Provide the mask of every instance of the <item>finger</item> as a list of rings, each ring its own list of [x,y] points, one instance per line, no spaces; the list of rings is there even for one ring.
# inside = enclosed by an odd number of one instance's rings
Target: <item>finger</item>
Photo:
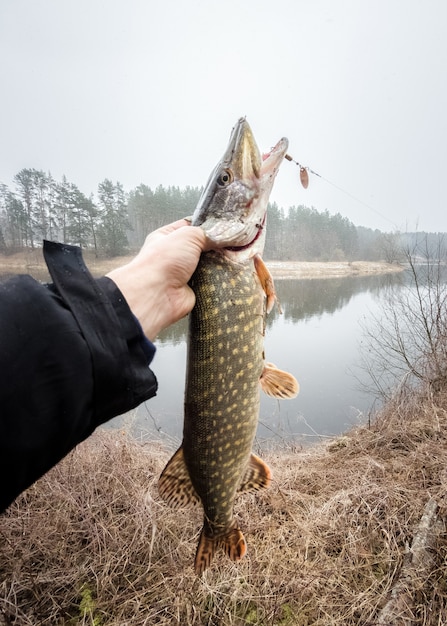
[[[187,243],[188,247],[192,245],[196,246],[199,252],[205,251],[207,249],[208,241],[207,237],[205,233],[200,227],[187,226],[179,228],[174,232],[170,234],[170,238],[171,237],[179,242],[183,242]]]
[[[181,219],[166,225],[156,230],[153,234],[157,233],[164,234],[169,234],[183,227],[188,226],[190,225],[190,221],[189,221],[185,219]]]
[[[190,222],[184,219],[181,219],[176,221],[169,224],[163,226],[148,234],[146,238],[145,243],[156,240],[162,237],[165,237],[177,231],[182,228],[190,225]]]
[[[193,308],[195,304],[196,298],[194,291],[188,286],[190,285],[186,285],[184,288],[184,308],[185,312],[183,316],[188,314]]]

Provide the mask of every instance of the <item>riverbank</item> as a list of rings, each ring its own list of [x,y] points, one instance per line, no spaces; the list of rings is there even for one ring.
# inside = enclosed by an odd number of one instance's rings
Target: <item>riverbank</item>
[[[42,249],[35,249],[23,251],[7,256],[0,255],[0,273],[8,273],[12,274],[25,273],[41,276],[40,275],[47,272],[47,268],[43,256]],[[97,258],[92,251],[83,251],[83,256],[86,263],[91,272],[95,276],[100,276],[115,268],[125,264],[133,258],[133,255],[124,256],[109,258]]]
[[[402,271],[402,266],[383,262],[356,261],[352,262],[314,262],[280,261],[265,261],[275,279],[298,278],[328,278],[348,276],[394,273]],[[32,273],[40,274],[46,271],[46,266],[44,262],[41,249],[25,251],[8,256],[0,256],[0,273]],[[96,258],[92,252],[86,250],[83,255],[87,265],[94,276],[104,275],[111,270],[130,261],[133,257],[132,255],[110,258]]]
[[[332,278],[339,277],[394,273],[403,271],[403,266],[396,264],[391,264],[384,262],[357,261],[351,262],[337,262],[333,261],[325,262],[308,262],[286,261],[268,261],[266,263],[274,279],[299,278]]]
[[[260,626],[338,625],[342,626],[412,624],[423,626],[447,623],[447,538],[445,533],[447,482],[447,394],[424,394],[409,395],[387,406],[372,423],[310,449],[282,447],[262,455],[274,471],[271,489],[238,499],[235,511],[248,543],[248,555],[236,566],[220,552],[201,580],[194,575],[192,565],[203,517],[200,510],[173,511],[162,502],[157,493],[157,480],[172,451],[157,442],[139,443],[120,431],[99,431],[18,499],[0,520],[0,624],[93,624],[97,626],[203,625]]]

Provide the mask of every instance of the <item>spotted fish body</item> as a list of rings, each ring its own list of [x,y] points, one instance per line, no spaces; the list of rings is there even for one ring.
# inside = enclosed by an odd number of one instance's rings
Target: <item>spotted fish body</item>
[[[185,414],[182,446],[170,461],[160,477],[159,492],[171,506],[180,507],[190,503],[201,503],[204,511],[204,523],[195,559],[195,571],[199,575],[208,567],[217,548],[222,546],[234,562],[240,560],[246,552],[246,542],[232,511],[237,493],[257,490],[268,486],[271,480],[270,470],[265,463],[251,452],[258,421],[261,388],[270,395],[282,398],[293,397],[298,391],[298,385],[294,377],[265,362],[263,345],[266,313],[273,305],[275,298],[272,279],[260,257],[265,237],[265,210],[273,180],[288,143],[284,140],[272,150],[272,162],[263,169],[260,155],[246,120],[239,120],[223,160],[214,171],[192,221],[203,227],[217,249],[203,254],[190,283],[197,299],[189,321],[187,373],[185,391]],[[217,178],[217,192],[221,191],[222,171],[230,178],[218,200],[212,188]]]
[[[262,289],[250,263],[240,266],[225,262],[219,255],[205,254],[191,282],[199,301],[190,318],[190,334],[196,339],[189,344],[187,384],[185,399],[185,414],[192,417],[185,421],[183,444],[185,462],[194,481],[194,487],[205,509],[204,535],[220,541],[233,526],[233,503],[238,489],[246,490],[242,483],[248,481],[251,468],[248,464],[259,415],[259,381],[263,368],[263,339],[264,299]],[[265,486],[270,482],[270,473],[260,460],[255,469]],[[244,542],[235,528],[236,546],[231,548],[237,556],[244,546]],[[206,564],[214,545],[210,542],[206,554],[201,556]]]

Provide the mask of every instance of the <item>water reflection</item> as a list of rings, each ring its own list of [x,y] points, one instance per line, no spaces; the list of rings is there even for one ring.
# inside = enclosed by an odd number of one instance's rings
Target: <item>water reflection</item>
[[[263,443],[292,438],[308,441],[340,433],[363,420],[374,399],[358,389],[358,382],[351,371],[358,361],[361,332],[359,321],[376,309],[379,293],[402,280],[398,275],[275,281],[283,313],[273,312],[269,317],[265,343],[266,357],[280,367],[294,373],[301,385],[300,395],[294,400],[279,402],[262,394],[259,426],[257,436]],[[133,429],[138,436],[145,438],[173,438],[175,446],[180,440],[183,422],[183,399],[185,372],[187,320],[185,319],[163,332],[157,341],[157,352],[153,366],[159,382],[158,396],[138,409],[132,417]]]
[[[296,438],[305,442],[340,433],[364,420],[374,398],[359,390],[358,382],[352,374],[352,370],[359,361],[359,345],[362,339],[359,319],[365,320],[377,310],[379,296],[388,289],[407,280],[404,274],[393,275],[276,281],[276,287],[283,312],[281,316],[276,309],[269,315],[265,344],[266,358],[280,367],[293,373],[299,381],[301,389],[297,398],[289,401],[278,401],[261,394],[261,408],[257,439],[263,443]],[[185,373],[187,320],[183,319],[163,332],[157,340],[157,351],[152,366],[159,382],[158,395],[131,413],[111,421],[111,427],[121,426],[124,422],[138,438],[170,440],[173,448],[181,441],[183,422],[183,400]],[[44,274],[36,278],[48,280]]]
[[[276,306],[267,318],[267,327],[271,328],[276,322],[279,317],[296,322],[320,316],[326,313],[331,314],[345,307],[356,294],[362,293],[377,294],[385,288],[401,283],[403,274],[386,274],[385,275],[359,276],[324,279],[287,279],[275,281],[275,286],[282,311],[281,315]],[[158,339],[159,344],[169,343],[175,345],[185,341],[187,330],[187,320],[184,319],[163,332]]]
[[[355,295],[362,292],[377,293],[387,285],[395,284],[399,279],[399,273],[380,276],[359,276],[325,279],[280,280],[275,283],[278,296],[285,319],[290,319],[296,322],[307,319],[327,313],[332,313],[345,307]],[[275,313],[269,317],[268,324],[272,325],[279,314],[275,308]]]

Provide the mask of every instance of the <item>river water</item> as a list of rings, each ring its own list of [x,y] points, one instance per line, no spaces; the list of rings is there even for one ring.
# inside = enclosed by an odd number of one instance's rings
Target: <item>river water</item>
[[[359,367],[363,328],[379,309],[381,296],[389,286],[401,280],[401,274],[388,274],[362,277],[354,276],[341,278],[276,280],[275,284],[283,313],[274,308],[268,319],[265,341],[265,359],[294,374],[300,384],[300,393],[295,399],[278,401],[261,393],[261,404],[257,440],[263,446],[280,441],[297,442],[307,444],[342,433],[352,427],[365,422],[374,403],[374,395],[365,391],[358,380],[368,383],[367,374]],[[185,374],[187,322],[185,318],[163,332],[156,341],[157,351],[151,366],[157,377],[159,385],[158,395],[133,411],[108,423],[112,427],[127,427],[139,440],[158,439],[175,445],[181,441],[183,422],[183,401]]]
[[[362,328],[379,308],[381,295],[390,284],[399,280],[399,275],[294,280],[277,280],[275,284],[283,312],[281,316],[276,310],[269,315],[265,341],[266,359],[294,374],[300,384],[300,392],[296,399],[278,401],[262,394],[257,441],[263,445],[285,440],[308,444],[343,432],[354,426],[365,422],[374,403],[374,394],[363,391],[359,381],[368,382],[367,374],[358,367],[363,332]],[[183,320],[161,335],[157,341],[157,351],[152,366],[159,383],[158,395],[123,419],[136,436],[146,439],[174,440],[174,444],[180,441],[182,433],[187,321]]]

